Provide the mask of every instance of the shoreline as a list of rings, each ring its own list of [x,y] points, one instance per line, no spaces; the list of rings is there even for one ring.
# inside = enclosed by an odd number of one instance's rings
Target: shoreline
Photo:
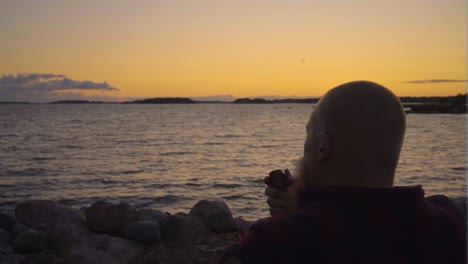
[[[241,216],[234,218],[227,204],[219,200],[199,200],[189,212],[172,214],[153,209],[138,209],[127,203],[111,203],[103,201],[96,201],[91,205],[77,210],[61,203],[49,200],[27,200],[18,203],[15,207],[14,215],[0,212],[0,261],[10,261],[14,263],[88,264],[97,263],[122,264],[126,263],[137,264],[153,263],[161,261],[165,263],[182,263],[195,260],[214,262],[224,249],[239,239],[243,232],[249,229],[253,222],[244,220]]]

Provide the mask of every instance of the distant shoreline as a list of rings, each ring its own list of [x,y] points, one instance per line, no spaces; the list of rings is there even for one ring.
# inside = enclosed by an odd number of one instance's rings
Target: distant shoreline
[[[316,97],[296,99],[297,98],[274,99],[252,98],[239,98],[232,101],[224,101],[194,100],[187,97],[157,97],[155,98],[150,98],[132,101],[116,102],[93,101],[87,100],[62,100],[45,103],[38,103],[23,101],[0,101],[0,104],[206,104],[210,103],[231,104],[261,104],[284,103],[317,103],[320,98]],[[466,104],[467,101],[466,94],[462,95],[460,94],[455,96],[419,96],[413,97],[407,96],[399,97],[402,104],[409,107],[413,104],[446,104],[450,103],[455,104]]]
[[[77,100],[63,100],[46,103],[18,102],[0,102],[0,104],[16,104],[14,105],[23,104],[314,104],[318,102],[320,98],[291,99],[293,98],[279,99],[247,98],[240,98],[230,102],[220,101],[199,101],[183,97],[166,97],[162,98],[153,98],[122,102],[107,102],[99,101]],[[462,95],[460,94],[456,96],[438,97],[400,97],[400,100],[405,108],[407,108],[406,113],[419,114],[460,114],[467,113],[467,99],[466,94]]]

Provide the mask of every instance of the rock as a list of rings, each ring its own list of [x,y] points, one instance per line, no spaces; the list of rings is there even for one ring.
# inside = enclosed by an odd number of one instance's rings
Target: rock
[[[88,208],[85,212],[87,220],[88,226],[92,231],[102,233],[112,234],[116,234],[120,232],[124,227],[133,222],[137,221],[137,213],[134,207],[127,203],[120,203],[116,205],[108,202],[98,201]]]
[[[207,227],[213,231],[218,233],[238,229],[237,225],[232,216],[232,214],[226,203],[221,201],[217,201],[201,200],[191,209],[190,214],[200,219]]]
[[[73,246],[66,255],[64,263],[67,264],[94,264],[98,263],[115,264],[125,264],[142,252],[143,247],[132,241],[101,234],[101,235],[94,234],[81,242]]]
[[[238,228],[242,233],[244,233],[250,229],[250,228],[254,223],[254,221],[249,221],[245,220],[241,217],[237,217],[233,220],[235,221]]]
[[[0,228],[10,232],[12,227],[16,222],[13,217],[7,214],[0,212]]]
[[[80,208],[79,211],[79,215],[82,222],[86,223],[87,219],[86,220],[86,215],[85,213],[86,211],[89,207],[84,206]]]
[[[44,232],[30,229],[24,232],[20,235],[13,241],[13,245],[16,250],[24,252],[32,252],[44,250],[48,248],[49,248],[49,242],[48,235]]]
[[[135,241],[143,243],[155,243],[161,240],[161,233],[160,228],[158,222],[154,221],[139,221],[131,224],[125,227],[121,232],[122,237]]]
[[[161,211],[154,209],[140,209],[137,211],[137,215],[138,221],[146,221],[146,220],[159,222],[166,217],[167,217],[167,214]]]
[[[74,263],[72,264],[110,263],[108,264],[126,263],[137,255],[143,250],[143,246],[132,241],[106,235],[102,234],[96,234],[90,231],[87,225],[81,222],[79,223],[59,223],[49,228],[49,234],[51,243],[55,253],[60,257],[64,259],[65,264]]]
[[[18,254],[13,254],[4,258],[0,263],[1,264],[30,264],[30,262],[28,258],[22,255]]]
[[[172,243],[177,243],[186,241],[195,240],[201,238],[206,238],[212,235],[212,234],[202,222],[195,218],[190,216],[176,215],[171,215],[162,220],[160,224],[162,236],[163,239]]]
[[[13,225],[11,233],[13,237],[13,239],[17,237],[21,234],[28,230],[28,227],[21,223],[15,223],[17,224]]]
[[[72,247],[81,242],[85,240],[90,236],[94,235],[88,228],[84,223],[57,223],[57,224],[50,226],[48,230],[49,240],[54,251],[59,257],[65,256]]]
[[[45,200],[29,200],[20,203],[16,206],[15,211],[17,221],[25,224],[30,226],[43,224],[45,225],[50,224],[56,222],[72,222],[81,221],[78,212],[67,206],[57,202]]]
[[[1,242],[0,243],[0,259],[3,256],[4,257],[8,255],[10,255],[14,253],[14,252],[13,248],[8,245]]]
[[[61,262],[61,260],[55,256],[53,255],[41,255],[36,257],[35,257],[32,262],[32,264],[60,264]]]
[[[0,242],[5,244],[8,245],[10,244],[11,240],[11,236],[10,232],[4,230],[0,228]]]

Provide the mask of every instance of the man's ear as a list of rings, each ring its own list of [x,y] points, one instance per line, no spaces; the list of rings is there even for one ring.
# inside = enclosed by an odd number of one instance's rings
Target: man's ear
[[[323,132],[322,131],[319,135],[319,138],[317,154],[318,160],[319,162],[323,162],[327,161],[330,155],[330,144],[329,139],[327,133]]]

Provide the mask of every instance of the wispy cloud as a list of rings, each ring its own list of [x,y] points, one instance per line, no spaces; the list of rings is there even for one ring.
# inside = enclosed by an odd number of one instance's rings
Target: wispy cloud
[[[84,98],[85,96],[75,92],[80,90],[85,91],[118,91],[118,89],[109,85],[107,82],[97,83],[99,82],[73,80],[61,74],[48,74],[34,73],[26,74],[20,73],[15,76],[13,75],[3,75],[0,79],[0,101],[36,101],[34,102],[68,99],[64,96],[73,94],[75,98],[80,95]]]
[[[412,80],[403,82],[403,83],[414,84],[423,84],[440,83],[461,83],[468,82],[468,80],[447,79],[429,79],[427,80]]]

